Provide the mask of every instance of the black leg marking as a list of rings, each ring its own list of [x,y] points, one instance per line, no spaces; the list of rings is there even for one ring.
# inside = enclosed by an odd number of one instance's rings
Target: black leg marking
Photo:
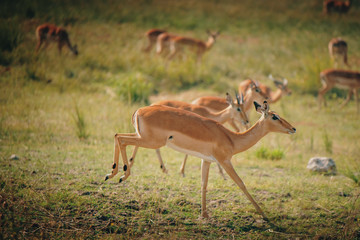
[[[131,163],[133,160],[132,156],[129,160]]]
[[[163,169],[163,165],[161,164],[160,168]]]
[[[169,136],[169,138],[167,139],[172,139],[173,137],[174,136]]]
[[[119,181],[120,184],[122,182],[122,178],[120,178]]]
[[[114,163],[112,167],[114,170],[116,167],[116,163]]]
[[[127,165],[124,165],[123,170],[126,171],[127,169]]]

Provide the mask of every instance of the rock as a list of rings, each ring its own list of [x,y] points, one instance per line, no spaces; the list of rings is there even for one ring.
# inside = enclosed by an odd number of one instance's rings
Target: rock
[[[19,160],[19,157],[17,155],[13,154],[12,154],[9,159],[12,160]]]
[[[315,172],[320,172],[332,174],[336,174],[336,166],[334,160],[330,158],[326,157],[314,157],[310,159],[307,165],[307,169],[308,169]]]

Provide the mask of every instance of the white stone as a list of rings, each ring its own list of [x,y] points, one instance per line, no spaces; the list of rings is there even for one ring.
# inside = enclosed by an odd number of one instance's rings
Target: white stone
[[[336,172],[336,166],[334,160],[330,158],[326,157],[314,157],[310,159],[307,165],[307,169],[317,172],[322,172],[335,174]]]
[[[17,155],[13,154],[12,154],[9,159],[12,160],[19,160],[19,157]]]

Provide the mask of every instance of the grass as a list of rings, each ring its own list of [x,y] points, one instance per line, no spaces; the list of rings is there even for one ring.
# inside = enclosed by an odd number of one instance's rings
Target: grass
[[[75,114],[73,114],[73,120],[76,127],[76,133],[79,139],[86,139],[90,136],[89,135],[87,128],[87,124],[85,121],[84,115],[83,114],[79,109],[78,105],[76,103],[75,105]]]
[[[324,145],[326,152],[331,154],[332,152],[333,154],[333,146],[332,148],[333,144],[332,141],[326,131],[324,131],[323,135],[323,139]]]
[[[278,160],[282,159],[285,155],[284,151],[280,149],[275,149],[271,150],[265,147],[261,147],[259,148],[258,148],[255,154],[257,158],[263,159]]]
[[[319,110],[315,94],[320,86],[318,75],[322,69],[331,67],[326,45],[332,37],[341,36],[349,42],[349,61],[353,70],[360,70],[358,58],[359,46],[359,4],[355,2],[348,15],[321,16],[321,1],[241,1],[159,1],[46,1],[5,1],[0,9],[1,23],[0,28],[6,42],[16,42],[10,50],[1,46],[0,93],[0,238],[115,239],[358,239],[360,235],[359,171],[358,116],[353,100],[344,109],[338,109],[339,103],[346,96],[342,90],[333,90],[326,95],[329,107]],[[181,177],[178,170],[184,156],[167,148],[160,150],[169,173],[163,175],[153,150],[140,148],[130,177],[122,184],[117,183],[121,172],[114,179],[104,182],[105,175],[110,173],[113,162],[113,135],[118,132],[134,132],[131,117],[136,108],[164,98],[189,101],[206,94],[224,96],[225,92],[234,92],[240,81],[250,76],[273,87],[267,75],[287,77],[292,93],[269,107],[297,128],[297,134],[291,135],[269,134],[252,148],[233,157],[232,162],[236,170],[272,222],[265,223],[232,180],[223,180],[214,164],[210,170],[207,205],[211,219],[200,219],[200,159],[189,157],[185,178]],[[164,59],[153,52],[145,55],[141,50],[147,43],[143,36],[145,31],[154,27],[165,28],[172,32],[206,40],[206,29],[222,31],[212,49],[204,55],[203,62],[197,66],[192,55],[172,62],[166,68]],[[35,56],[34,51],[36,42],[34,32],[37,25],[44,22],[52,22],[66,27],[72,43],[77,44],[80,54],[76,58],[65,49],[60,57],[54,45]],[[310,157],[327,155],[336,161],[338,175],[327,176],[310,173],[305,168]],[[255,122],[259,116],[254,110],[250,115],[251,123]],[[8,159],[13,154],[19,155],[19,160]],[[129,156],[133,148],[128,147]],[[2,71],[5,66],[11,70]]]

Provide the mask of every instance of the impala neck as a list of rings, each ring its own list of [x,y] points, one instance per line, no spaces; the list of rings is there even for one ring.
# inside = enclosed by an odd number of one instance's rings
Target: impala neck
[[[220,123],[225,123],[230,118],[231,110],[232,106],[229,105],[228,107],[223,110],[219,112],[211,112],[208,117],[212,117],[210,118]]]
[[[268,102],[271,103],[273,103],[279,100],[282,96],[282,91],[279,87],[275,92],[270,92],[270,98]]]
[[[213,36],[209,36],[209,37],[206,43],[205,44],[207,49],[210,49],[213,45],[215,42],[215,40]]]
[[[244,111],[247,112],[254,106],[253,104],[254,98],[254,94],[251,89],[248,89],[244,97]]]
[[[242,133],[231,132],[230,139],[231,137],[233,144],[234,142],[234,154],[245,151],[253,146],[262,138],[267,134],[270,132],[264,125],[265,124],[264,120],[265,120],[263,115],[251,128],[246,131]]]

